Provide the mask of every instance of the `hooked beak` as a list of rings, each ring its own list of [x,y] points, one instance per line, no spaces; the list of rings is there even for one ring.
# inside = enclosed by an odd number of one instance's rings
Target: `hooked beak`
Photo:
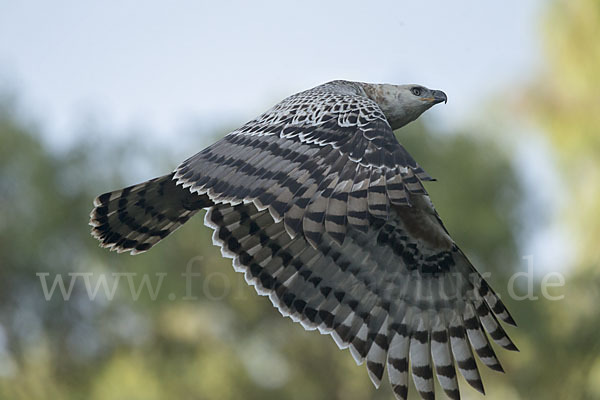
[[[437,104],[442,102],[447,103],[447,98],[446,94],[442,91],[438,90],[431,90],[430,93],[431,95],[427,97],[423,97],[422,100],[430,103],[433,105]]]
[[[433,97],[432,98],[432,102],[433,104],[437,104],[442,102],[447,103],[447,98],[446,94],[442,91],[438,90],[433,90],[432,93]]]

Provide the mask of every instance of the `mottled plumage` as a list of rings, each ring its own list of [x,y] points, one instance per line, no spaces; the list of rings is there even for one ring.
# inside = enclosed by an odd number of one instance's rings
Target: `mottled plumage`
[[[491,369],[503,371],[487,337],[506,349],[517,350],[498,321],[514,324],[506,308],[448,235],[421,182],[431,179],[396,139],[392,131],[410,122],[434,104],[447,100],[445,94],[416,85],[375,85],[337,80],[292,96],[182,163],[172,174],[97,197],[91,217],[92,233],[110,250],[144,252],[204,207],[208,209],[204,222],[214,230],[213,240],[259,294],[268,296],[281,313],[309,328],[330,334],[341,348],[348,348],[358,364],[365,362],[370,379],[378,387],[386,370],[396,398],[407,399],[409,373],[422,399],[434,399],[434,374],[447,395],[454,400],[460,397],[455,366],[469,384],[483,393],[483,387],[472,350]]]

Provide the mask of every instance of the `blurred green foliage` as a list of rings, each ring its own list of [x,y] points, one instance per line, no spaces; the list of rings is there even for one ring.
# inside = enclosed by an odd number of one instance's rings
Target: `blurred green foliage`
[[[558,222],[574,247],[574,258],[565,290],[565,301],[547,303],[538,311],[535,328],[535,340],[529,368],[524,371],[522,378],[527,381],[544,382],[543,386],[534,385],[526,392],[530,397],[568,399],[600,399],[600,141],[600,0],[555,0],[550,8],[543,27],[543,35],[547,60],[545,68],[519,105],[521,115],[536,122],[547,136],[556,157],[557,169],[561,175],[562,189],[566,199]]]
[[[93,197],[103,192],[134,183],[128,171],[146,169],[148,160],[157,163],[145,179],[172,169],[179,162],[157,145],[144,145],[136,137],[120,143],[107,141],[95,130],[81,132],[81,141],[68,150],[51,150],[42,138],[41,128],[17,118],[14,107],[7,103],[0,106],[0,399],[8,399],[320,399],[392,399],[387,382],[375,391],[363,367],[356,367],[348,351],[340,351],[330,338],[304,329],[278,313],[266,298],[257,296],[211,243],[210,230],[204,227],[199,215],[150,252],[135,257],[101,250],[86,226]],[[594,0],[554,1],[549,13],[546,31],[549,66],[520,108],[521,116],[540,122],[557,154],[570,202],[561,216],[577,244],[577,264],[567,279],[564,301],[511,301],[505,286],[511,273],[525,268],[518,242],[524,224],[521,206],[525,199],[511,154],[490,135],[467,132],[439,135],[416,123],[401,131],[399,139],[430,174],[439,180],[426,185],[449,231],[481,272],[491,272],[489,280],[506,301],[520,327],[508,330],[522,351],[518,353],[497,352],[508,373],[501,375],[481,368],[489,399],[600,399],[599,288],[598,282],[600,195],[599,115],[600,57],[599,37],[600,2]],[[57,288],[50,300],[46,300],[38,273],[47,273],[48,286],[61,273],[68,287],[70,273],[91,274],[92,287],[102,275],[110,281],[123,272],[113,299],[100,294],[90,300],[81,274],[68,301],[63,300]],[[155,299],[144,289],[137,299],[131,294],[128,278],[138,287],[145,273],[153,287],[162,282]],[[479,397],[462,380],[463,398]],[[181,275],[190,270],[201,275],[188,281]]]

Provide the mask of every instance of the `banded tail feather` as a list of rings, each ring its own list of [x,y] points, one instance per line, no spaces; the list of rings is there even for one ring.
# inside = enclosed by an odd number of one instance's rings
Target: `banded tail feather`
[[[213,204],[206,195],[199,196],[177,185],[173,179],[174,173],[167,175],[119,190],[102,194],[94,200],[94,208],[91,213],[89,223],[92,227],[92,235],[99,240],[101,246],[120,253],[128,251],[134,254],[145,252],[161,240],[177,229],[201,209]]]

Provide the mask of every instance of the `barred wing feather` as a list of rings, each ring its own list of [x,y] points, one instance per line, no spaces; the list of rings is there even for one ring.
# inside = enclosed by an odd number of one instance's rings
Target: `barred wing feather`
[[[483,387],[472,349],[484,364],[500,372],[502,368],[487,338],[486,333],[501,347],[512,350],[516,348],[499,323],[498,318],[510,324],[514,322],[500,300],[452,241],[443,241],[445,230],[439,225],[439,238],[419,238],[410,215],[426,212],[423,199],[413,196],[412,203],[417,202],[411,213],[392,206],[388,220],[370,216],[366,231],[348,229],[345,241],[341,245],[326,231],[322,232],[320,240],[312,245],[302,236],[289,237],[283,221],[276,222],[267,210],[259,210],[254,204],[218,205],[210,208],[205,218],[206,224],[214,229],[213,239],[225,256],[233,258],[234,266],[259,293],[268,296],[281,313],[300,323],[307,329],[317,329],[332,336],[340,348],[349,348],[357,363],[366,363],[370,379],[378,387],[386,369],[397,399],[407,399],[409,373],[423,399],[434,399],[434,373],[445,393],[452,399],[459,399],[459,394],[455,364],[468,383],[481,392]]]
[[[322,232],[328,232],[339,245],[344,241],[348,224],[364,228],[369,214],[387,219],[389,204],[408,205],[409,194],[425,194],[421,180],[432,180],[396,139],[390,126],[377,104],[366,97],[329,91],[325,85],[289,97],[270,110],[184,162],[175,170],[175,181],[195,193],[208,195],[213,201],[234,204],[252,201],[260,209],[268,208],[275,221],[287,219],[286,228],[292,236],[302,233],[314,247]],[[364,189],[369,193],[365,201],[354,201],[355,197],[362,199]]]

